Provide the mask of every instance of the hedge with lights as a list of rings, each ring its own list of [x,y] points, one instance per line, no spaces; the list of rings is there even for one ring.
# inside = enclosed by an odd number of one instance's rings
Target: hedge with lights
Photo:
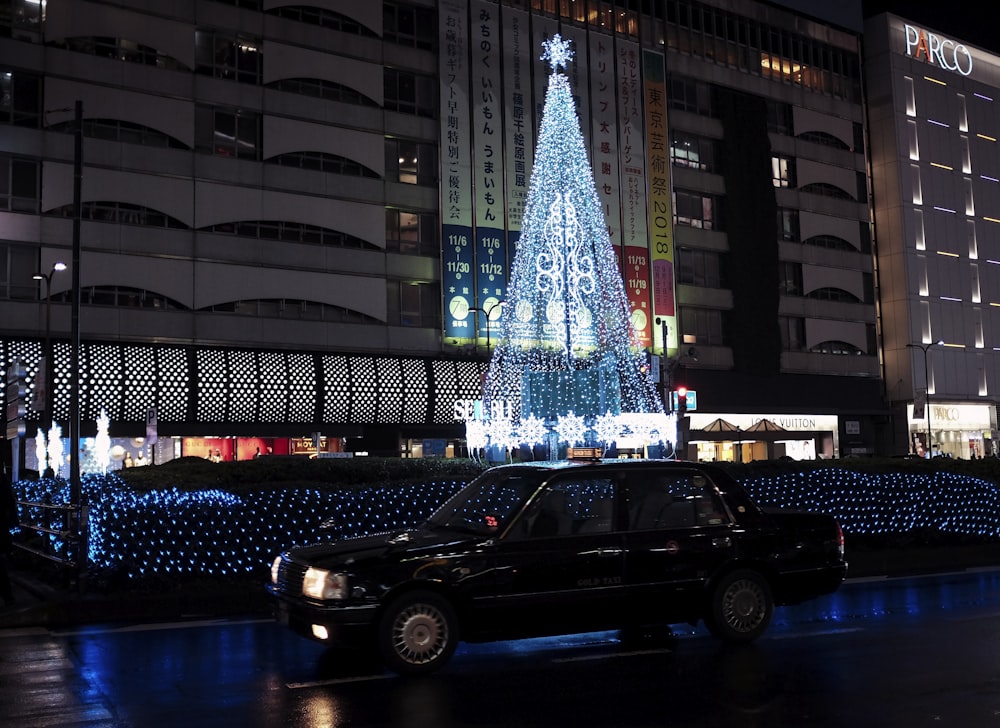
[[[293,544],[352,537],[408,527],[420,522],[469,479],[460,477],[394,483],[376,479],[377,485],[258,485],[229,489],[205,487],[138,488],[113,475],[82,477],[82,490],[89,507],[89,558],[92,569],[137,581],[146,577],[250,576],[263,578],[274,555]],[[911,534],[936,534],[938,539],[1000,539],[1000,489],[994,479],[955,472],[948,468],[914,467],[869,472],[842,465],[784,467],[762,464],[757,470],[747,466],[728,467],[761,505],[827,513],[836,516],[850,538],[884,540]],[[69,502],[67,482],[45,479],[15,483],[16,496],[23,501]],[[22,520],[59,529],[52,512],[23,507]],[[368,467],[392,467],[369,463]]]

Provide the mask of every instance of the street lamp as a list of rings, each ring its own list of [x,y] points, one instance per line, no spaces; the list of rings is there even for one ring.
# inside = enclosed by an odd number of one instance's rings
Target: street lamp
[[[44,413],[42,423],[43,431],[47,434],[50,430],[54,416],[54,359],[51,335],[51,284],[54,274],[65,270],[67,266],[61,261],[57,261],[47,274],[38,272],[32,276],[33,280],[45,281],[45,339],[44,344],[45,352]]]
[[[929,381],[928,358],[928,351],[930,347],[937,345],[943,345],[943,339],[936,342],[930,342],[926,344],[916,344],[910,343],[906,344],[906,348],[917,348],[923,351],[926,417],[928,442],[926,443],[928,450],[928,455],[932,454],[931,450],[932,446],[931,442],[932,438],[931,431],[931,411],[929,397]]]
[[[499,301],[494,303],[487,309],[479,307],[469,307],[469,311],[475,311],[483,313],[485,316],[485,321],[487,344],[487,352],[488,354],[490,349],[491,333],[490,324],[493,317],[493,312],[497,309],[501,309],[506,305],[506,301]]]

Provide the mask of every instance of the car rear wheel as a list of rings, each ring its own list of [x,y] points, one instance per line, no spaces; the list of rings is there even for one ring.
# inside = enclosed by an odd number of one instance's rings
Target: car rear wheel
[[[388,605],[379,623],[377,639],[380,653],[385,665],[391,670],[401,674],[425,674],[438,669],[450,659],[455,650],[458,640],[457,620],[453,609],[444,597],[429,591],[415,591],[404,594]]]
[[[725,575],[717,584],[710,598],[709,610],[705,620],[709,629],[716,637],[730,642],[747,643],[759,638],[768,627],[773,614],[774,606],[770,588],[765,578],[757,572],[742,568]]]

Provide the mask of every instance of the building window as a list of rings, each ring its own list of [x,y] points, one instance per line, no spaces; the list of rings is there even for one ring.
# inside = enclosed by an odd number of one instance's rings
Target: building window
[[[778,208],[777,213],[777,225],[780,236],[780,239],[787,241],[798,241],[800,238],[799,221],[799,211],[794,209],[782,208]]]
[[[378,103],[374,100],[354,89],[334,82],[321,79],[298,78],[294,79],[281,79],[267,86],[271,88],[285,92],[311,96],[326,100],[371,107],[378,107]]]
[[[434,328],[440,327],[439,311],[441,306],[439,285],[435,283],[422,281],[397,281],[389,280],[387,284],[388,324],[411,327]]]
[[[0,211],[32,213],[38,213],[40,197],[39,184],[39,164],[36,160],[4,155],[0,155]]]
[[[260,39],[249,36],[235,35],[221,31],[200,30],[195,33],[195,69],[197,73],[249,84],[260,84],[262,76],[262,55],[260,49]]]
[[[675,190],[673,194],[674,202],[674,224],[682,225],[710,230],[720,230],[718,216],[721,201],[711,195],[697,192],[681,190]]]
[[[112,119],[84,119],[83,124],[84,135],[88,137],[147,146],[164,147],[178,149],[188,149],[184,143],[157,130],[141,125],[129,122]],[[51,126],[53,130],[72,132],[74,121],[70,121]]]
[[[437,33],[433,9],[410,6],[386,2],[383,6],[384,12],[383,27],[383,37],[385,41],[407,46],[430,50],[434,49]]]
[[[163,310],[183,310],[187,308],[175,300],[154,292],[123,286],[93,286],[81,288],[80,293],[80,300],[81,304],[89,305],[140,308]],[[52,300],[62,303],[71,303],[72,291],[65,291],[52,295]]]
[[[439,162],[435,145],[400,139],[387,138],[385,142],[386,180],[408,184],[436,186]]]
[[[718,171],[717,160],[718,156],[716,152],[717,144],[715,140],[680,131],[672,131],[671,136],[671,161],[674,166],[685,167],[713,173]]]
[[[379,247],[369,242],[339,231],[302,223],[283,221],[241,221],[216,224],[205,229],[211,232],[243,237],[322,245],[358,249],[381,251]]]
[[[420,116],[428,118],[434,118],[437,104],[436,98],[436,83],[433,77],[420,75],[396,69],[386,68],[384,74],[384,104],[386,109]]]
[[[838,186],[827,183],[811,183],[802,187],[800,191],[827,197],[848,201],[853,201],[854,199],[850,194]]]
[[[379,37],[376,33],[351,18],[329,10],[307,6],[291,6],[289,7],[280,7],[267,10],[267,14],[345,33],[372,38]]]
[[[36,299],[38,294],[38,284],[31,278],[38,270],[38,248],[31,246],[26,246],[5,242],[0,242],[0,299],[31,300]]]
[[[196,108],[195,128],[196,150],[221,156],[234,157],[245,159],[258,159],[258,152],[260,145],[260,116],[255,112],[207,107]]]
[[[817,353],[840,355],[861,355],[864,353],[857,347],[849,343],[840,341],[826,341],[818,344],[810,348],[810,352]]]
[[[849,151],[850,147],[838,137],[828,133],[819,131],[805,132],[798,137],[802,140],[807,141],[836,149]]]
[[[330,173],[369,178],[379,178],[378,174],[364,165],[342,156],[318,152],[298,152],[280,155],[269,160],[270,163]]]
[[[44,17],[45,3],[38,0],[1,0],[0,5],[0,28],[11,28],[22,31],[26,30],[39,31]],[[9,30],[0,34],[10,37]]]
[[[714,346],[726,346],[727,342],[724,334],[723,311],[712,309],[682,307],[680,311],[681,315],[681,330],[685,336],[694,335],[699,345]]]
[[[186,66],[174,58],[163,54],[151,47],[127,39],[112,37],[76,37],[54,44],[58,47],[63,47],[71,51],[95,55],[99,57],[135,63],[173,70],[189,70]]]
[[[772,167],[772,181],[774,186],[780,188],[794,188],[796,185],[795,160],[791,158],[779,155],[776,155],[771,157]]]
[[[261,10],[261,0],[213,0],[216,2],[237,7],[243,9],[259,11]]]
[[[387,250],[405,254],[434,256],[439,254],[439,225],[438,216],[433,213],[423,213],[394,209],[386,209],[386,240]]]
[[[821,234],[808,238],[802,242],[806,245],[812,245],[823,248],[853,252],[858,252],[856,248],[849,242],[837,236]]]
[[[27,73],[0,68],[0,123],[39,129],[41,117],[41,77]]]
[[[790,262],[779,262],[779,291],[781,295],[801,296],[803,292],[802,268],[800,263]]]
[[[669,80],[668,95],[668,100],[670,108],[693,113],[702,116],[715,117],[711,100],[712,96],[709,84],[679,77],[671,76]]]
[[[852,303],[860,303],[861,301],[856,295],[838,287],[822,287],[809,292],[807,297],[811,299],[829,301]]]
[[[791,104],[789,104],[768,99],[766,102],[767,126],[769,132],[789,136],[793,135],[793,117]]]
[[[677,249],[678,283],[709,288],[726,288],[722,254],[716,251],[696,250],[683,247]]]
[[[176,229],[188,229],[187,225],[172,217],[154,209],[129,203],[105,201],[89,201],[81,204],[81,218],[93,221]],[[66,205],[52,210],[52,214],[70,217],[74,214],[73,205]]]
[[[805,323],[804,319],[795,317],[779,317],[779,325],[781,333],[782,345],[783,350],[790,351],[805,351]]]

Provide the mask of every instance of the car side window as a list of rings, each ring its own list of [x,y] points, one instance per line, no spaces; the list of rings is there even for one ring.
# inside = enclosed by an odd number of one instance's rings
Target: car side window
[[[574,479],[557,482],[543,493],[525,518],[525,531],[528,538],[541,538],[611,532],[614,526],[615,483],[610,477],[587,479]]]
[[[668,529],[725,524],[730,520],[722,501],[706,476],[692,471],[635,476],[629,480],[628,490],[629,530],[645,530]]]

